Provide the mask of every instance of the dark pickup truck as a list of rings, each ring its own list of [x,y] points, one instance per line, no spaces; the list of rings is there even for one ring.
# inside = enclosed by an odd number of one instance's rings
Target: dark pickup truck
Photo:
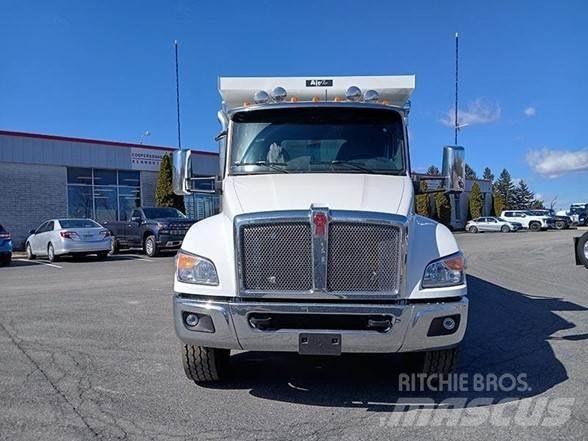
[[[196,221],[187,217],[177,209],[168,207],[143,207],[133,209],[128,220],[124,221],[103,222],[102,225],[109,230],[113,236],[112,247],[112,253],[115,254],[120,248],[142,248],[149,257],[157,256],[163,250],[179,249],[188,230]]]

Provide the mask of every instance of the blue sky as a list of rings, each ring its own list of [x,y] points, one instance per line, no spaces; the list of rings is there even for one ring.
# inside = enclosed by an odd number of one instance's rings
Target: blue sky
[[[460,32],[462,116],[469,126],[463,130],[460,141],[467,149],[468,161],[480,175],[486,165],[497,175],[505,166],[514,178],[525,179],[546,201],[558,195],[558,208],[588,198],[588,26],[588,2],[582,1],[473,1],[279,1],[36,1],[0,0],[0,128],[5,129],[136,142],[147,128],[152,133],[145,143],[176,145],[173,40],[180,41],[183,143],[191,147],[215,150],[214,136],[218,130],[216,114],[220,101],[217,90],[217,76],[296,76],[416,74],[417,87],[413,96],[410,126],[413,167],[418,170],[440,162],[442,145],[452,142],[452,130],[443,123],[453,103],[454,32]]]

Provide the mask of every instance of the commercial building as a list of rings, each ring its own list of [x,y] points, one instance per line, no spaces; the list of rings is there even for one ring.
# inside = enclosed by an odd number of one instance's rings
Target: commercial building
[[[129,210],[139,205],[154,206],[156,186],[161,160],[165,154],[171,153],[175,148],[137,144],[7,131],[0,131],[0,223],[12,234],[15,247],[22,247],[29,231],[48,218],[65,217],[88,217],[98,221],[117,220],[126,220]],[[214,175],[218,173],[218,153],[193,150],[193,167],[197,174]],[[216,210],[215,202],[192,198],[187,205],[193,215],[202,217],[210,213],[201,213],[202,210]]]
[[[479,185],[483,200],[482,216],[490,216],[492,213],[492,184],[489,180],[479,179],[474,180],[466,179],[464,192],[457,194],[449,194],[449,199],[451,207],[451,224],[452,228],[457,230],[465,228],[468,219],[469,205],[469,195],[475,182]],[[429,190],[433,191],[440,188],[443,184],[444,178],[440,176],[421,174],[413,174],[413,178],[415,178],[419,181],[425,181]],[[431,210],[434,210],[434,200],[432,196],[430,202]]]

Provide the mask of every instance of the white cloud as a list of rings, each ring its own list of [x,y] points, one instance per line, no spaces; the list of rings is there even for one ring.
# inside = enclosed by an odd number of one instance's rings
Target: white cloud
[[[531,106],[525,108],[524,113],[527,117],[532,117],[536,115],[536,108]]]
[[[459,108],[458,121],[459,125],[471,125],[492,123],[500,119],[501,115],[501,107],[497,104],[489,103],[479,98],[472,102],[464,109]],[[455,115],[455,107],[453,107],[440,119],[441,123],[449,127],[454,127]]]
[[[529,151],[526,156],[526,162],[536,173],[550,177],[557,177],[561,175],[576,172],[588,171],[588,148],[586,148],[574,151],[570,150],[559,150],[544,148]]]

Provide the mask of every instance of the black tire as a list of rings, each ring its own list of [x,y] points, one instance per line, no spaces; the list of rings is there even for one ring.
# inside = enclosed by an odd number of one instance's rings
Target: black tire
[[[445,376],[453,372],[457,364],[459,352],[459,347],[449,349],[437,350],[415,353],[415,363],[416,370],[420,373],[424,373],[428,376],[432,376],[434,375],[440,377]]]
[[[529,225],[529,229],[534,232],[537,232],[541,231],[541,223],[537,222],[531,222]]]
[[[32,248],[30,244],[30,243],[27,242],[26,247],[27,259],[30,260],[35,260],[36,258],[36,257],[32,252]]]
[[[478,233],[478,228],[476,226],[472,226],[470,227],[469,227],[468,231],[471,233]]]
[[[50,242],[47,249],[47,256],[49,261],[51,262],[55,262],[59,260],[59,256],[55,255],[54,247],[53,246]]]
[[[555,225],[555,229],[560,230],[561,230],[565,229],[566,225],[566,223],[564,221],[560,220],[556,220]]]
[[[118,242],[115,237],[112,237],[111,248],[109,253],[110,255],[114,255],[118,254],[119,250],[119,246]]]
[[[588,268],[588,233],[584,233],[578,240],[576,248],[576,252],[579,262]]]
[[[106,252],[101,252],[97,253],[97,255],[98,259],[103,260],[107,258],[109,254],[109,252],[105,251]]]
[[[501,228],[501,232],[506,233],[510,232],[510,228],[506,225],[503,225]]]
[[[181,352],[183,366],[186,376],[197,384],[212,383],[221,381],[228,375],[230,350],[189,345],[182,345]]]
[[[149,257],[155,257],[159,255],[159,249],[154,235],[150,235],[148,236],[147,236],[144,242],[144,246],[143,246],[145,254]]]

